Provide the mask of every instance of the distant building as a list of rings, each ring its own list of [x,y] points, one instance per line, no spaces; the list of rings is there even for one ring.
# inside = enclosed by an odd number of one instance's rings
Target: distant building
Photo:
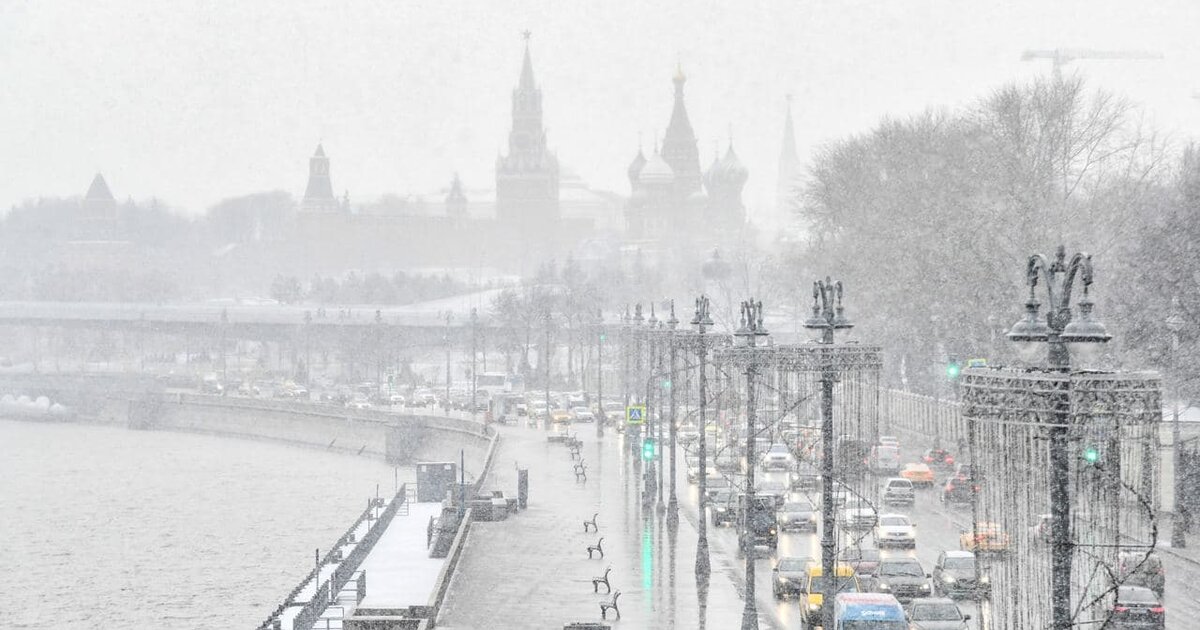
[[[456,173],[452,182],[450,190],[445,199],[446,216],[455,219],[464,219],[468,217],[468,201],[462,187],[462,183],[457,173]]]

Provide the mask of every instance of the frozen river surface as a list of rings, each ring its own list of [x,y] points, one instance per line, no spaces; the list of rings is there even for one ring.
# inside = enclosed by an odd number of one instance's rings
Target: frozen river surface
[[[374,492],[389,493],[393,486],[393,469],[378,461],[268,443],[185,434],[66,424],[47,424],[0,420],[0,537],[6,544],[0,579],[0,628],[254,628],[310,569],[314,549],[333,543],[358,515]]]

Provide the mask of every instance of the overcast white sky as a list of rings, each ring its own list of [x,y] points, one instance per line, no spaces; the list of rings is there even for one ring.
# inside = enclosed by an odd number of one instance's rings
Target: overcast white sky
[[[1200,135],[1200,37],[1200,2],[1193,0],[1124,1],[804,0],[753,2],[537,1],[306,1],[0,0],[0,208],[39,195],[81,195],[95,171],[102,171],[119,199],[157,197],[188,212],[198,212],[224,197],[279,188],[302,194],[310,154],[320,139],[331,157],[335,189],[361,201],[386,192],[424,193],[442,188],[458,170],[468,187],[490,187],[497,150],[506,144],[511,92],[519,74],[522,29],[531,29],[536,76],[543,89],[550,141],[564,163],[596,186],[627,193],[625,171],[641,131],[648,146],[670,117],[673,65],[683,62],[689,107],[705,166],[732,126],[736,149],[752,173],[746,197],[753,213],[772,207],[785,97],[792,92],[801,157],[823,142],[867,129],[881,117],[967,102],[1006,81],[1049,72],[1049,64],[1019,61],[1025,48],[1081,47],[1162,52],[1163,61],[1081,61],[1067,67],[1145,104],[1147,118],[1182,142]]]

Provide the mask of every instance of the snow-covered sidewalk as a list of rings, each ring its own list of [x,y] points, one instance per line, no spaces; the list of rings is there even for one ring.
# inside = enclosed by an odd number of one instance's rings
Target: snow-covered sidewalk
[[[644,516],[640,505],[641,463],[632,461],[620,436],[610,431],[600,440],[585,426],[577,434],[583,442],[582,455],[588,466],[587,481],[577,483],[566,445],[548,442],[545,430],[505,426],[489,486],[516,495],[516,468],[529,468],[529,508],[497,523],[478,522],[473,525],[438,623],[439,628],[484,628],[558,627],[573,621],[600,621],[600,601],[608,597],[603,586],[594,594],[591,580],[611,566],[610,581],[614,590],[620,590],[621,621],[608,620],[616,626],[644,629],[669,628],[738,628],[744,603],[733,581],[715,566],[706,598],[701,603],[694,574],[697,534],[689,519],[682,518],[673,533],[664,516],[653,512]],[[589,560],[586,548],[602,537],[606,556]],[[598,512],[599,533],[584,533],[583,521]]]

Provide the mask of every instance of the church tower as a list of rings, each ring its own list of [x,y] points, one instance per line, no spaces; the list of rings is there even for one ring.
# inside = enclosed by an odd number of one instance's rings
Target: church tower
[[[323,145],[319,144],[310,160],[309,178],[301,205],[302,210],[308,212],[327,212],[339,210],[340,205],[333,192],[330,175],[330,162],[323,149]]]
[[[684,199],[701,190],[701,171],[697,141],[689,119],[684,101],[683,87],[687,79],[679,66],[673,79],[674,87],[674,104],[672,114],[662,142],[661,154],[663,159],[671,168],[675,176],[675,184],[679,197]]]
[[[498,157],[496,168],[496,218],[503,223],[528,227],[537,227],[540,231],[554,228],[560,218],[559,195],[559,167],[557,157],[548,150],[543,121],[542,94],[535,82],[529,46],[530,33],[526,30],[524,59],[518,85],[512,95],[512,125],[509,137],[508,154]]]

